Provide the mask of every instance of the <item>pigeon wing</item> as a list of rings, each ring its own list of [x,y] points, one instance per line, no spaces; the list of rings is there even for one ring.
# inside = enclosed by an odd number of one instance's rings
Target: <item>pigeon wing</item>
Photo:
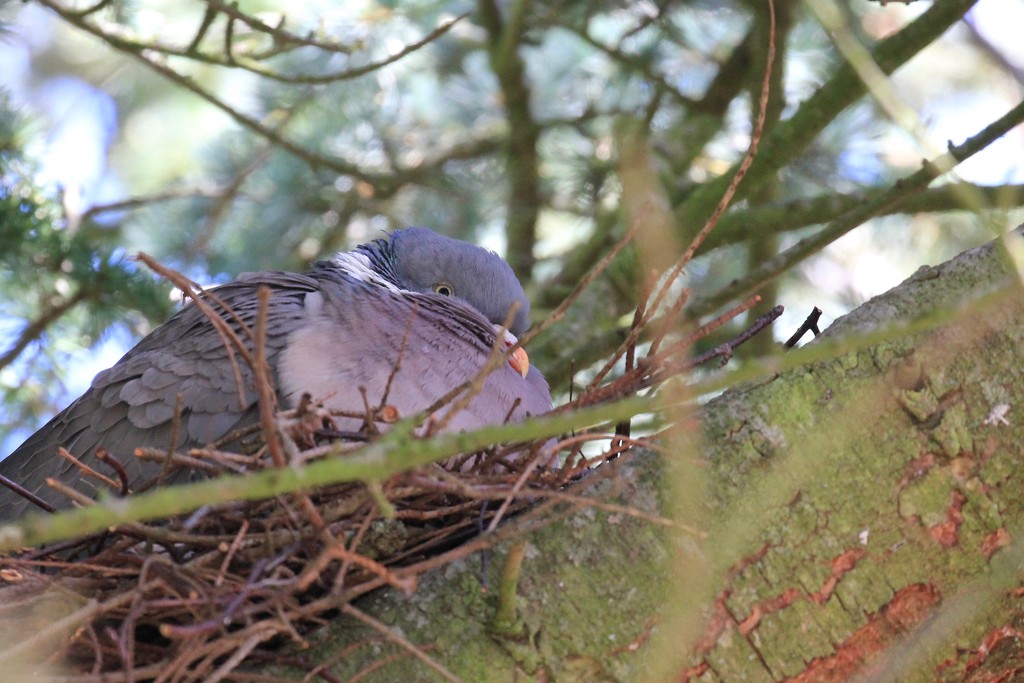
[[[62,445],[83,462],[116,480],[113,471],[95,458],[96,447],[103,447],[124,465],[133,488],[160,474],[162,464],[133,457],[136,447],[170,448],[173,437],[178,450],[205,445],[257,420],[258,412],[252,371],[239,352],[229,353],[224,339],[199,306],[191,302],[136,345],[114,366],[98,374],[89,389],[0,463],[0,473],[57,507],[67,507],[67,498],[45,485],[50,476],[91,496],[102,484],[81,475],[79,468],[56,454]],[[240,280],[211,289],[203,298],[251,350],[254,346],[252,335],[243,331],[243,326],[255,334],[258,311],[257,289],[265,285],[271,290],[266,333],[267,363],[273,368],[291,330],[302,319],[305,296],[316,288],[316,281],[304,274],[268,272],[244,275]],[[15,519],[34,506],[12,490],[0,489],[0,519]],[[180,396],[180,420],[176,435],[171,427]]]

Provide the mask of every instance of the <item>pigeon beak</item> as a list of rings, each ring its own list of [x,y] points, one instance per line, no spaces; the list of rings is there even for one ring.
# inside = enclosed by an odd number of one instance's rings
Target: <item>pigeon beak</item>
[[[507,360],[511,367],[524,378],[527,376],[530,367],[528,355],[523,348],[518,348],[509,355]],[[519,340],[510,332],[506,330],[503,333],[503,339],[506,349],[510,348],[516,344]]]
[[[509,356],[508,361],[509,365],[515,370],[525,379],[530,369],[528,356],[525,350],[521,348],[517,349]]]

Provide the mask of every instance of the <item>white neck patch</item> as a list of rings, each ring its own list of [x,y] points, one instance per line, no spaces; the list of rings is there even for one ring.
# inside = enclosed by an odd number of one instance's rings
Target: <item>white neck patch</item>
[[[338,253],[333,259],[334,263],[350,275],[360,281],[384,287],[390,291],[395,292],[403,291],[371,268],[369,258],[361,252],[351,251]]]

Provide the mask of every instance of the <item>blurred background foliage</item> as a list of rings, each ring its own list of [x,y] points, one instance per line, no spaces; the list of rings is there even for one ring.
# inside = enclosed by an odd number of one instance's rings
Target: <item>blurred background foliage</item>
[[[143,250],[207,285],[253,269],[296,269],[394,228],[418,224],[483,244],[507,255],[535,302],[535,320],[552,309],[627,229],[626,202],[642,200],[669,207],[671,235],[684,246],[704,223],[750,141],[765,65],[769,18],[767,0],[390,2],[314,0],[221,2],[34,0],[0,5],[0,355],[0,454],[65,403],[177,304],[168,286],[137,266],[130,255]],[[961,143],[1021,101],[1024,57],[1014,30],[1024,22],[1024,3],[1002,0],[891,3],[775,0],[777,54],[761,151],[730,210],[686,274],[707,314],[722,306],[713,293],[832,221],[841,220],[954,143]],[[940,261],[1021,222],[1024,140],[1020,126],[923,191],[890,205],[809,257],[794,258],[775,281],[750,283],[771,304],[788,306],[775,336],[786,337],[816,304],[827,322],[928,264]],[[567,320],[538,339],[530,354],[561,392],[569,376],[612,350],[624,335],[646,271],[629,251],[575,305]],[[649,197],[625,197],[621,180],[627,156],[656,174]]]

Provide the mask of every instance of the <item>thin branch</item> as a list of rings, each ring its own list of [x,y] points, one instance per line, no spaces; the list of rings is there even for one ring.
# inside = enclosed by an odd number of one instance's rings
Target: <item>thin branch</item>
[[[815,91],[791,117],[775,126],[762,145],[762,152],[747,174],[747,180],[736,199],[741,199],[775,176],[776,172],[800,154],[840,112],[863,96],[865,87],[851,66],[844,62],[832,77]],[[885,74],[891,73],[933,42],[954,23],[959,20],[978,0],[948,0],[934,4],[905,28],[879,42],[872,52],[873,59]],[[736,171],[732,171],[699,187],[675,207],[675,216],[684,234],[694,234],[699,226],[704,225],[718,203]]]
[[[75,306],[90,297],[92,292],[81,286],[73,296],[62,299],[58,304],[48,306],[39,316],[23,329],[14,343],[0,358],[0,369],[7,367],[32,343],[41,337],[45,332],[47,328]]]
[[[313,37],[312,31],[303,36],[282,29],[283,20],[276,26],[272,26],[264,22],[257,17],[240,10],[237,4],[220,0],[205,0],[205,2],[230,18],[241,22],[255,31],[266,34],[272,38],[275,50],[253,56],[257,59],[263,59],[281,54],[283,50],[298,47],[313,47],[325,52],[343,54],[349,54],[353,51],[349,45],[319,40]]]
[[[214,198],[220,196],[224,191],[220,188],[207,189],[195,188],[175,188],[146,195],[141,195],[105,204],[95,204],[91,206],[82,214],[81,219],[83,223],[103,214],[137,209],[177,199],[204,198]]]
[[[185,53],[190,55],[198,53],[200,44],[217,16],[218,11],[212,3],[207,3],[203,18],[192,40],[187,48],[185,48]]]
[[[536,225],[543,202],[540,187],[540,162],[538,145],[542,129],[533,117],[531,109],[532,90],[526,75],[526,65],[518,51],[526,29],[527,0],[514,0],[499,7],[496,0],[478,0],[478,16],[488,33],[490,65],[500,87],[508,125],[506,168],[508,179],[506,231],[507,241],[506,257],[514,272],[525,278],[532,272],[534,261],[533,251],[536,240]]]
[[[818,322],[823,312],[821,309],[815,306],[805,320],[794,333],[784,344],[784,347],[788,349],[794,348],[801,338],[810,330],[816,338],[820,333]]]
[[[605,44],[591,35],[585,26],[581,27],[569,26],[568,29],[586,43],[625,67],[641,76],[659,92],[668,94],[675,102],[687,111],[696,104],[696,100],[685,95],[670,83],[669,79],[655,71],[649,62],[642,57],[627,53],[618,46],[610,46]]]
[[[430,422],[427,432],[428,436],[443,430],[458,413],[467,408],[471,400],[481,392],[488,376],[500,367],[521,344],[506,348],[503,337],[515,315],[519,307],[518,302],[514,302],[496,334],[487,358],[478,372],[465,382],[448,392],[423,411],[427,416],[432,416],[443,407],[448,406],[447,410],[441,418]]]
[[[29,501],[37,507],[49,513],[55,512],[57,509],[35,494],[4,475],[0,475],[0,484]]]
[[[258,310],[255,334],[255,348],[252,361],[252,367],[255,379],[255,385],[259,396],[258,401],[260,419],[265,443],[270,451],[274,465],[279,468],[285,467],[286,462],[278,436],[274,416],[277,407],[276,394],[272,382],[271,373],[266,354],[266,339],[268,331],[268,313],[271,295],[271,289],[265,285],[258,288]]]
[[[1013,77],[1019,85],[1024,85],[1024,69],[1007,57],[1002,50],[991,42],[978,28],[974,19],[973,14],[969,14],[965,19],[964,23],[967,28],[971,41],[977,46],[1002,69]]]
[[[411,54],[432,43],[445,34],[456,24],[469,15],[464,13],[442,24],[421,39],[405,46],[388,57],[356,67],[352,67],[331,73],[315,75],[309,74],[285,74],[275,70],[266,68],[254,61],[234,59],[230,65],[269,79],[288,84],[299,85],[322,85],[347,80],[352,80],[382,69],[401,60]]]
[[[378,414],[386,407],[394,379],[400,370],[403,358],[408,346],[410,332],[417,316],[419,312],[419,300],[414,303],[404,330],[402,338],[397,355],[393,363],[385,383],[381,398],[376,410]]]
[[[471,432],[437,435],[428,440],[410,439],[403,429],[397,429],[364,447],[359,456],[352,454],[345,458],[326,458],[301,467],[265,470],[240,476],[228,475],[212,480],[158,488],[115,501],[100,501],[86,508],[68,510],[52,515],[27,517],[16,522],[0,525],[0,553],[25,545],[33,545],[85,535],[127,522],[152,520],[191,512],[204,506],[227,501],[258,500],[332,483],[380,480],[413,467],[503,442],[537,439],[654,410],[657,404],[653,399],[636,397],[564,413],[539,416],[527,422],[485,427]]]
[[[815,197],[768,204],[749,208],[735,208],[721,219],[718,226],[704,243],[704,251],[748,240],[751,234],[768,232],[779,234],[831,221],[849,211],[886,193],[889,188],[883,187],[849,194],[826,194]],[[1024,184],[984,185],[963,182],[959,183],[946,183],[907,197],[898,203],[888,205],[876,215],[912,214],[963,210],[1006,209],[1024,206]],[[978,200],[967,206],[964,202],[965,195]]]
[[[951,145],[948,152],[932,161],[923,162],[921,169],[893,184],[891,188],[837,218],[813,235],[807,237],[705,299],[695,300],[690,310],[697,316],[705,314],[726,302],[754,291],[768,281],[791,268],[795,264],[816,253],[840,237],[869,219],[898,204],[906,198],[920,191],[942,174],[942,169],[952,168],[991,144],[1024,120],[1024,100],[1015,107],[981,131],[958,146]]]
[[[202,291],[197,294],[192,287],[193,283],[179,273],[162,265],[145,253],[139,253],[136,258],[144,263],[152,270],[169,281],[182,292],[184,296],[192,300],[208,319],[220,338],[231,364],[240,407],[246,407],[245,388],[240,367],[235,356],[237,352],[251,368],[253,364],[252,356],[249,350],[224,318],[219,315],[206,299],[208,298],[221,308],[227,315],[232,315],[245,335],[251,339],[252,332],[214,293]]]
[[[664,296],[714,228],[734,197],[741,182],[748,172],[756,158],[767,115],[775,53],[775,13],[773,1],[769,0],[769,37],[757,117],[748,148],[713,210],[704,225],[678,259],[662,283],[661,291],[654,296],[657,303]],[[659,304],[655,303],[650,309],[655,310]]]
[[[597,278],[601,273],[605,271],[622,249],[633,240],[642,226],[643,213],[637,219],[633,221],[625,233],[612,247],[579,281],[573,289],[552,312],[545,317],[542,321],[532,327],[519,341],[518,346],[525,346],[544,331],[561,320],[570,306]]]
[[[445,34],[469,13],[464,13],[443,23],[419,40],[409,44],[385,58],[365,65],[318,76],[289,75],[261,66],[262,62],[302,47],[311,47],[328,54],[350,55],[357,49],[351,45],[315,39],[311,32],[303,36],[281,29],[282,24],[274,27],[239,9],[237,5],[216,0],[207,0],[203,18],[190,43],[184,47],[130,37],[122,26],[111,27],[95,26],[105,40],[118,42],[121,48],[138,51],[147,50],[163,55],[186,58],[190,60],[227,68],[240,68],[271,79],[294,84],[319,84],[356,78],[389,65],[422,48]],[[272,46],[262,51],[250,51],[242,60],[233,46],[236,23],[244,24],[255,32],[264,34],[271,40]],[[202,51],[198,48],[218,15],[226,16],[225,35],[221,49],[222,56]],[[96,6],[80,11],[62,7],[62,15],[79,25],[93,15],[109,0]]]
[[[238,124],[266,139],[304,161],[314,168],[324,168],[362,180],[381,188],[392,188],[395,179],[389,175],[371,173],[335,157],[324,156],[292,141],[273,129],[229,105],[198,84],[195,80],[176,71],[143,48],[123,38],[106,33],[82,17],[78,17],[54,0],[40,0],[40,4],[52,10],[72,25],[102,40],[113,47],[128,54],[154,71],[197,96],[225,113]]]

